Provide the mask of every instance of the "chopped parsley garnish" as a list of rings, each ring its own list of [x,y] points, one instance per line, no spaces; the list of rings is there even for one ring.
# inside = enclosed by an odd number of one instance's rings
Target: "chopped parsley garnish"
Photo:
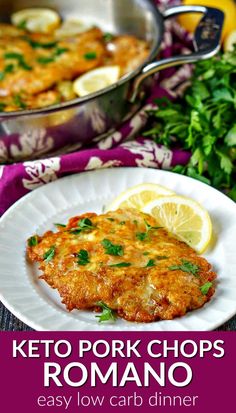
[[[126,221],[123,221],[119,222],[119,225],[125,225],[126,223]]]
[[[182,264],[180,265],[174,265],[170,267],[169,266],[169,270],[173,271],[174,270],[181,270],[181,271],[193,274],[195,276],[199,275],[198,274],[199,268],[197,265],[190,262],[186,260],[183,259],[181,260]]]
[[[156,259],[161,260],[167,259],[170,257],[163,255],[164,256],[158,255],[157,254]]]
[[[54,62],[55,58],[54,60],[54,56],[41,56],[37,58],[37,62],[41,64],[46,64]]]
[[[79,223],[77,224],[78,228],[76,228],[69,231],[74,234],[79,234],[83,231],[88,230],[92,230],[96,227],[94,227],[92,221],[88,218],[84,218],[77,222]]]
[[[116,319],[116,314],[114,310],[113,310],[104,303],[105,302],[100,301],[95,304],[102,309],[102,313],[98,315],[95,316],[100,319],[98,321],[100,322],[109,321],[115,321]]]
[[[38,245],[38,238],[37,236],[33,236],[29,238],[28,241],[28,246],[31,247]]]
[[[113,244],[110,240],[106,239],[104,239],[101,243],[103,246],[105,250],[105,253],[110,255],[117,256],[122,256],[124,255],[124,251],[122,246],[121,245],[117,245]]]
[[[0,102],[0,111],[4,111],[4,110],[6,106],[6,104],[2,102]]]
[[[13,64],[9,64],[3,69],[4,70],[0,72],[0,80],[3,80],[5,76],[5,74],[10,73],[12,73],[14,69],[14,65]]]
[[[4,69],[4,73],[12,73],[15,67],[14,64],[8,64]]]
[[[116,220],[113,218],[108,217],[107,220],[112,221],[110,222],[114,222]]]
[[[78,259],[78,264],[83,266],[88,264],[90,262],[89,257],[89,255],[87,251],[82,249],[81,249],[77,255]]]
[[[147,232],[148,231],[157,229],[161,229],[163,227],[157,226],[155,227],[150,225],[145,219],[144,223],[145,222]]]
[[[146,220],[144,220],[146,228],[146,232],[137,232],[136,234],[136,238],[140,240],[140,241],[144,241],[144,240],[148,239],[149,233],[150,230],[154,230],[162,228],[163,227],[156,226],[158,227],[154,227],[149,224]]]
[[[48,263],[48,262],[52,260],[55,255],[55,246],[53,246],[45,253],[44,253],[43,257],[44,261]]]
[[[125,267],[130,267],[132,264],[128,262],[120,262],[120,263],[109,265],[111,267],[116,267],[120,268]]]
[[[136,226],[138,223],[138,221],[137,220],[133,220],[133,222]]]
[[[39,48],[48,49],[54,48],[57,44],[59,42],[55,41],[42,43],[34,40],[30,38],[25,36],[24,39],[24,40],[28,42],[32,48],[37,49]]]
[[[90,229],[94,229],[94,227],[92,222],[89,218],[85,218],[83,219],[78,222],[78,226],[81,230]]]
[[[87,60],[92,60],[96,59],[97,56],[96,52],[86,52],[88,53],[84,54],[84,58]]]
[[[200,287],[200,290],[203,295],[207,295],[207,294],[209,290],[212,286],[213,285],[212,282],[208,282],[206,283]]]
[[[150,259],[146,265],[145,267],[151,267],[155,266],[155,261],[152,259]]]
[[[63,228],[67,226],[64,224],[59,223],[55,223],[53,224],[57,227],[62,227]]]
[[[26,103],[24,102],[19,94],[18,94],[14,96],[13,99],[13,100],[16,105],[17,106],[21,108],[22,109],[26,109],[27,107]]]
[[[24,58],[22,54],[15,52],[7,52],[4,54],[4,58],[8,59],[12,59],[21,60],[23,58]]]
[[[63,54],[68,51],[70,50],[67,48],[57,47],[54,53],[54,56],[59,56]]]
[[[106,33],[105,34],[104,32],[103,39],[105,42],[109,42],[113,40],[114,39],[114,35],[108,32]]]
[[[4,54],[4,58],[7,59],[13,59],[17,60],[19,66],[25,70],[30,71],[28,70],[32,70],[32,67],[26,63],[26,62],[23,55],[19,53],[13,52],[7,52]]]
[[[25,30],[27,29],[27,20],[25,19],[21,21],[17,26],[17,28]]]
[[[148,235],[148,232],[137,232],[136,234],[136,238],[140,240],[141,241],[145,241],[143,240],[147,239]]]
[[[150,254],[150,253],[146,251],[147,252],[143,252],[143,255],[146,256]]]

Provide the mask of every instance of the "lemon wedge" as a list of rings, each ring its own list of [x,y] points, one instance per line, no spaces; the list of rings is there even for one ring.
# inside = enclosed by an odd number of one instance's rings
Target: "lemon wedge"
[[[159,225],[165,228],[179,239],[185,242],[199,253],[202,253],[210,243],[212,235],[212,225],[210,217],[207,211],[199,204],[193,200],[182,196],[170,196],[168,197],[164,197],[158,198],[145,205],[142,211],[152,215],[157,221]]]
[[[81,76],[74,81],[73,85],[73,89],[76,94],[81,97],[85,96],[91,93],[96,92],[113,84],[117,82],[119,78],[120,74],[120,66],[103,66],[96,69],[90,71]]]
[[[113,210],[120,208],[135,208],[140,210],[148,203],[156,199],[161,196],[166,196],[175,194],[174,192],[163,186],[156,184],[148,183],[144,183],[132,187],[121,193],[111,204],[106,207],[106,211]]]
[[[16,12],[11,15],[11,21],[13,25],[24,28],[31,32],[36,33],[50,33],[54,31],[60,24],[61,19],[57,12],[51,9],[43,8],[27,8]]]
[[[64,21],[60,27],[56,30],[55,34],[58,38],[67,37],[71,37],[75,36],[92,28],[92,24],[86,23],[83,21],[78,19],[72,18],[68,18],[68,19]]]
[[[233,51],[234,47],[235,45],[236,47],[236,30],[235,30],[231,32],[226,38],[224,42],[224,51],[231,52],[229,51]]]

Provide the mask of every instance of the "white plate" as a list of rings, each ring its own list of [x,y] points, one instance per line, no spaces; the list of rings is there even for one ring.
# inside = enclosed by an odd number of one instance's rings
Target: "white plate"
[[[105,330],[148,331],[172,331],[211,330],[219,326],[236,313],[236,256],[235,252],[236,238],[236,206],[231,200],[218,191],[200,182],[187,177],[169,172],[144,168],[115,168],[82,173],[64,178],[37,189],[14,204],[0,220],[0,297],[3,303],[10,311],[28,325],[37,330],[86,330],[101,331]],[[162,321],[145,324],[127,322],[119,318],[115,323],[99,324],[93,312],[73,310],[70,314],[61,303],[58,292],[51,289],[45,282],[38,279],[38,271],[26,262],[25,253],[26,239],[36,232],[40,234],[49,229],[55,229],[53,222],[66,222],[69,217],[90,211],[101,213],[102,207],[122,191],[136,184],[145,182],[153,182],[166,186],[180,194],[193,198],[202,204],[209,212],[212,218],[215,237],[215,242],[205,256],[212,263],[215,270],[218,274],[216,293],[209,303],[202,308],[189,313],[183,317],[169,321]]]

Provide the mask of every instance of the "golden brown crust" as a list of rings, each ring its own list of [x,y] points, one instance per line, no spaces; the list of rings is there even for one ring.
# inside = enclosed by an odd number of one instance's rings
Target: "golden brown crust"
[[[146,229],[145,220],[151,227],[156,227],[156,221],[150,216],[131,209],[129,210],[119,210],[98,216],[90,213],[77,217],[71,218],[66,228],[61,228],[56,234],[50,231],[38,238],[38,245],[27,248],[27,255],[31,261],[40,263],[41,277],[53,288],[58,290],[63,302],[70,311],[74,309],[95,309],[98,302],[103,301],[121,317],[129,321],[148,322],[162,319],[167,320],[183,315],[188,311],[201,307],[211,298],[215,290],[213,284],[205,296],[201,291],[200,287],[206,283],[214,280],[216,275],[211,269],[211,265],[184,242],[179,241],[162,229],[151,229],[145,239],[141,240],[137,233],[145,233]],[[123,248],[123,255],[109,255],[101,242],[107,238],[112,244]],[[77,233],[72,233],[82,218],[89,218],[94,228]],[[197,273],[184,271],[172,266],[179,266],[186,261],[198,267]],[[78,254],[80,250],[87,250],[90,262],[83,266],[78,264]],[[55,249],[55,255],[49,262],[45,262],[44,255],[53,245]],[[126,267],[116,267],[110,266],[123,262],[131,265]]]
[[[66,81],[72,81],[84,73],[100,66],[109,65],[119,65],[121,69],[121,76],[142,64],[148,55],[150,49],[148,43],[133,36],[118,36],[108,43],[104,40],[104,34],[100,29],[95,27],[74,36],[59,39],[53,34],[48,35],[39,33],[31,33],[7,24],[0,24],[0,102],[5,105],[4,110],[10,111],[28,108],[34,109],[51,105],[67,100],[74,99],[74,95],[68,98],[60,92],[60,85]],[[19,94],[24,106],[19,105],[15,98]],[[41,44],[50,45],[45,47],[37,47]],[[11,59],[8,54],[16,54]]]

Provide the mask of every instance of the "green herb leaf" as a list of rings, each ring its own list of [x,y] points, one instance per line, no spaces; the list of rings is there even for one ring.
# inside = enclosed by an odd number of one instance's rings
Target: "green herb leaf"
[[[156,259],[160,260],[164,260],[169,258],[170,257],[166,256],[162,255],[164,256],[158,255],[157,254]]]
[[[67,48],[57,47],[54,53],[54,56],[59,56],[69,51],[69,49]]]
[[[153,230],[157,230],[162,228],[164,227],[157,226],[155,227],[151,226],[145,219],[145,223],[147,231]]]
[[[8,52],[4,54],[4,58],[7,59],[14,59],[18,61],[18,65],[25,70],[29,71],[33,69],[32,68],[30,65],[29,66],[25,60],[23,55],[19,53],[13,52]]]
[[[36,41],[30,38],[31,37],[24,36],[23,39],[28,42],[33,49],[40,49],[38,48],[46,49],[50,49],[56,47],[58,42],[57,41],[47,42],[44,43]]]
[[[44,261],[48,263],[49,262],[54,258],[55,254],[55,246],[53,246],[45,253],[44,253],[43,257]]]
[[[0,80],[3,80],[6,74],[8,73],[12,73],[14,69],[15,66],[13,64],[9,64],[5,66],[4,70],[0,72]]]
[[[93,60],[97,58],[97,56],[96,52],[89,52],[85,54],[84,53],[84,58],[87,60]]]
[[[13,72],[15,67],[14,64],[9,64],[4,68],[4,72],[5,74],[8,73],[12,73]]]
[[[28,246],[31,247],[38,245],[38,239],[37,235],[33,236],[28,239]]]
[[[150,259],[146,265],[145,267],[152,267],[156,265],[155,262],[155,260],[151,259]]]
[[[100,307],[102,309],[102,313],[100,315],[96,315],[97,318],[99,318],[99,322],[110,321],[115,321],[116,319],[116,314],[114,310],[113,310],[104,303],[105,302],[99,301],[100,302],[96,303],[96,306]]]
[[[136,238],[141,241],[143,241],[147,239],[148,237],[148,232],[137,232],[136,234]]]
[[[62,227],[63,228],[67,226],[64,224],[59,223],[55,223],[53,224],[57,227]]]
[[[83,231],[89,230],[93,230],[95,228],[91,220],[87,218],[84,218],[79,221],[77,225],[78,226],[78,230],[77,228],[73,229],[70,230],[71,233],[75,234],[79,234]]]
[[[83,266],[87,265],[90,261],[89,259],[89,255],[87,251],[82,249],[81,249],[77,255],[78,257],[78,264]]]
[[[108,217],[107,220],[112,221],[110,222],[114,222],[116,220],[113,218]]]
[[[25,57],[21,54],[16,52],[7,52],[4,54],[4,58],[7,59],[13,59],[20,60]]]
[[[37,62],[44,65],[44,64],[48,64],[54,62],[55,60],[54,56],[41,56],[37,58]]]
[[[126,221],[123,221],[119,222],[119,225],[125,225],[126,223]]]
[[[17,106],[24,110],[25,108],[26,110],[27,106],[26,104],[22,99],[20,95],[15,95],[13,98],[13,100],[16,105]]]
[[[0,112],[4,111],[4,110],[6,106],[6,104],[2,102],[0,102]]]
[[[109,42],[113,40],[114,39],[114,35],[108,32],[106,33],[105,34],[104,32],[103,39],[105,42]]]
[[[122,246],[120,245],[116,245],[112,243],[109,239],[104,239],[101,243],[105,250],[105,253],[109,255],[118,256],[122,256],[124,255],[124,251]]]
[[[203,295],[207,295],[207,294],[209,290],[212,286],[213,285],[212,282],[208,282],[206,283],[202,286],[200,288],[201,292]]]
[[[128,262],[120,262],[120,263],[109,265],[111,267],[119,267],[117,268],[128,267],[132,265],[132,264]]]
[[[230,52],[219,54],[211,59],[196,63],[190,86],[186,91],[182,99],[175,102],[164,99],[155,99],[158,108],[147,111],[148,117],[148,128],[144,132],[144,136],[150,136],[156,143],[167,145],[169,149],[176,148],[176,143],[183,150],[189,149],[190,160],[186,166],[176,165],[172,170],[178,173],[185,174],[193,178],[214,186],[230,195],[235,182],[235,164],[236,126],[235,119],[236,97],[236,83],[235,79],[236,65],[236,48]]]
[[[78,227],[82,230],[90,229],[94,229],[94,228],[93,224],[91,220],[87,218],[85,218],[81,220],[78,223]]]
[[[182,259],[181,260],[182,264],[180,265],[176,265],[168,267],[170,268],[168,269],[172,271],[177,270],[181,270],[181,271],[193,274],[195,276],[197,276],[199,271],[199,267],[197,265],[190,262],[186,260]]]
[[[27,28],[27,19],[26,21],[25,19],[21,21],[17,26],[19,29],[26,30]]]

